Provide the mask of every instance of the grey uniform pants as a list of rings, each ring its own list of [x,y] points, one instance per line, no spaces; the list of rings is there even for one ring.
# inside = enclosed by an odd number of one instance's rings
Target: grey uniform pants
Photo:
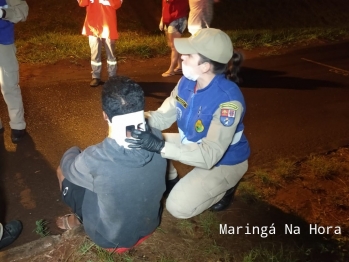
[[[91,51],[91,56],[92,78],[99,78],[100,80],[102,66],[101,57],[102,47],[103,43],[106,52],[107,58],[107,64],[108,76],[111,77],[116,75],[117,65],[117,63],[115,55],[114,56],[115,44],[116,40],[112,40],[107,38],[100,38],[93,36],[89,36],[89,43]]]
[[[233,166],[223,165],[209,169],[210,170],[196,167],[188,173],[177,183],[168,196],[166,203],[166,208],[174,217],[186,219],[198,215],[222,199],[226,191],[235,186],[246,172],[248,168],[248,160]],[[169,134],[163,133],[164,137],[166,141],[174,143],[180,143],[180,138],[179,134]],[[176,171],[171,161],[170,164],[168,171],[171,175]]]
[[[10,121],[10,128],[15,129],[21,130],[26,128],[26,124],[24,118],[24,111],[21,92],[19,85],[19,69],[18,62],[16,56],[16,48],[14,44],[8,45],[4,45],[0,44],[0,81],[1,91],[3,95],[6,104],[7,104]],[[0,127],[2,127],[1,119],[0,121]]]

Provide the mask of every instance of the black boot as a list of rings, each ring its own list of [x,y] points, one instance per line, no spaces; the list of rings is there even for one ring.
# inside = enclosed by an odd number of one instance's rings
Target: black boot
[[[16,144],[17,143],[26,135],[26,131],[25,129],[19,130],[15,129],[11,129],[11,137],[12,143]]]
[[[220,201],[210,207],[210,211],[215,211],[215,212],[224,210],[229,207],[233,199],[235,193],[236,187],[236,186],[228,190]]]
[[[167,197],[173,188],[178,182],[179,181],[179,177],[178,176],[174,179],[170,180],[166,180],[166,191],[164,192],[164,196]]]

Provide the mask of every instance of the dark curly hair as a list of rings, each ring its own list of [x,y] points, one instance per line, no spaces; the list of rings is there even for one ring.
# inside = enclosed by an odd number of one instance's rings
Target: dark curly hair
[[[135,82],[129,78],[124,76],[116,76],[112,77],[107,81],[105,83],[102,90],[102,107],[103,111],[107,114],[110,122],[114,116],[126,114],[144,110],[144,93],[141,87]]]

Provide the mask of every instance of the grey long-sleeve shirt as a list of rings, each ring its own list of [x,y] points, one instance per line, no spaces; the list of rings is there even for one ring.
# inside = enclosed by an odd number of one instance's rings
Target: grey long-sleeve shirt
[[[165,187],[166,160],[157,154],[143,150],[134,149],[130,150],[118,145],[114,139],[106,138],[102,143],[89,147],[80,153],[79,147],[73,147],[64,154],[61,161],[61,168],[66,179],[73,183],[86,189],[82,207],[83,224],[86,232],[93,241],[98,245],[105,248],[124,247],[131,247],[141,238],[153,232],[160,223],[161,209],[160,203]],[[157,136],[162,135],[157,130]]]

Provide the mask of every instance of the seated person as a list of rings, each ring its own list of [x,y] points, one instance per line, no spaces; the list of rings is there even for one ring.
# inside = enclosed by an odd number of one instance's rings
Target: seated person
[[[145,128],[144,111],[144,93],[139,85],[126,77],[117,76],[109,79],[104,85],[102,92],[102,100],[103,116],[109,126],[109,135],[100,143],[89,147],[82,152],[78,147],[73,147],[66,151],[61,160],[57,173],[63,200],[72,210],[73,214],[66,215],[57,219],[57,226],[62,229],[70,229],[82,223],[85,231],[92,241],[101,247],[111,249],[127,249],[132,247],[138,242],[153,232],[159,224],[162,209],[160,201],[165,190],[166,160],[158,154],[141,149],[128,149],[128,143],[124,141],[127,136],[131,137],[130,132],[125,129]],[[162,138],[160,130],[152,129],[154,134]]]

